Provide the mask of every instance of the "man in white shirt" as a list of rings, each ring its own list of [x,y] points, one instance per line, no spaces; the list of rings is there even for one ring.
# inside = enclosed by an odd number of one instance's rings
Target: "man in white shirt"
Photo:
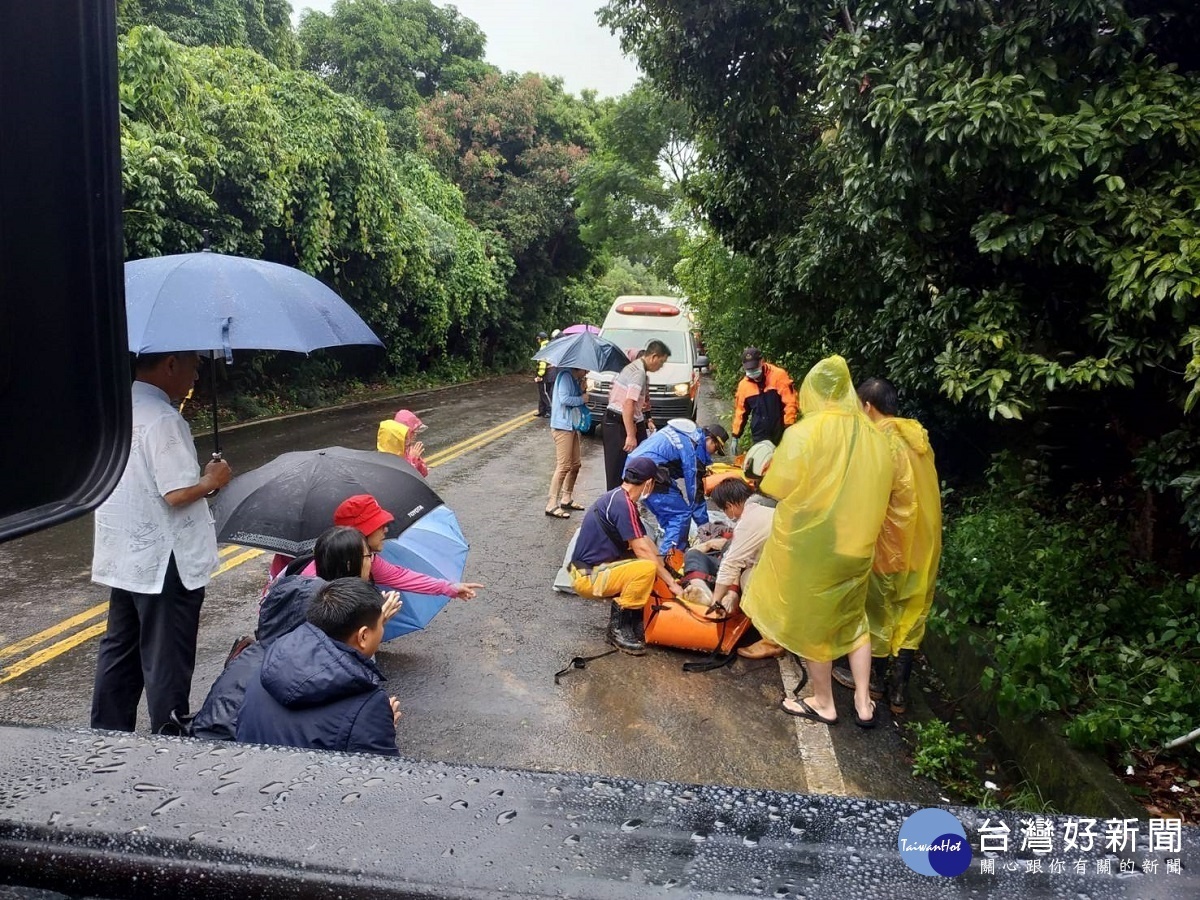
[[[205,496],[229,483],[232,471],[225,460],[211,460],[200,474],[190,429],[176,408],[198,377],[199,355],[194,351],[143,354],[136,359],[132,398],[133,420],[130,458],[115,492],[96,510],[92,580],[111,588],[107,629],[99,647],[91,716],[92,728],[134,731],[139,698],[145,688],[153,732],[170,723],[172,711],[183,717],[188,711],[200,613],[206,586],[217,561],[215,532]]]

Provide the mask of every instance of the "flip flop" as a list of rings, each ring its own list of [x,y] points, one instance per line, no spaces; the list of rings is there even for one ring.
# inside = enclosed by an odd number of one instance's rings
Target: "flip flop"
[[[562,519],[569,519],[571,515],[560,508],[553,510],[544,510],[544,516]]]
[[[559,508],[563,510],[586,511],[587,507],[581,505],[574,501],[566,503],[562,503]]]
[[[831,726],[837,724],[838,720],[836,717],[829,719],[822,716],[809,706],[805,700],[796,698],[784,698],[780,703],[780,708],[786,713],[793,716],[807,719]],[[800,711],[792,710],[784,704],[787,699],[795,699],[795,702],[801,707]]]
[[[871,717],[867,719],[861,718],[857,712],[857,707],[854,711],[854,723],[859,727],[865,729],[870,729],[875,727],[878,719],[878,705],[875,701],[871,701],[872,711]]]

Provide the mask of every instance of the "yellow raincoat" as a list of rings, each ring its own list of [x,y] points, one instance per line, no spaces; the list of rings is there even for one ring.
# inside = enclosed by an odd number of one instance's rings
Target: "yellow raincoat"
[[[835,355],[816,364],[804,379],[798,402],[804,418],[786,431],[760,489],[779,501],[772,529],[741,606],[763,636],[810,660],[828,662],[862,646],[869,640],[865,601],[876,542],[888,511],[893,487],[893,464],[888,438],[871,424],[859,404],[845,360]]]
[[[885,630],[889,633],[889,653],[894,656],[901,649],[917,650],[923,638],[928,615],[932,605],[942,545],[942,519],[940,485],[933,452],[925,429],[916,419],[888,418],[878,422],[877,427],[893,434],[901,441],[912,469],[916,498],[916,514],[912,529],[913,537],[904,574],[888,607],[889,613]]]
[[[377,435],[377,451],[382,452],[388,452],[402,457],[406,457],[409,430],[407,426],[390,419],[380,423]]]
[[[895,622],[895,605],[908,574],[913,546],[917,511],[916,491],[912,464],[907,451],[907,446],[894,427],[887,425],[895,419],[872,422],[888,438],[893,467],[892,491],[887,513],[876,543],[874,559],[868,583],[866,609],[871,636],[872,656],[885,659],[893,653],[891,643]]]

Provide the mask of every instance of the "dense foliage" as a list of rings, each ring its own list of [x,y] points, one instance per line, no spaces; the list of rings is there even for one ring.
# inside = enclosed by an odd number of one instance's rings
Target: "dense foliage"
[[[278,65],[291,67],[297,60],[297,41],[291,25],[292,8],[288,0],[117,0],[118,29],[123,33],[138,25],[153,25],[165,31],[172,39],[182,44],[245,47],[256,51]]]
[[[415,145],[414,116],[420,103],[446,91],[461,91],[494,69],[483,60],[485,37],[475,22],[460,15],[453,6],[439,6],[427,0],[337,0],[330,14],[310,10],[303,15],[299,30],[302,66],[321,76],[331,88],[362,100],[388,122],[395,142],[411,147]]]
[[[1056,510],[1039,503],[1040,482],[1008,460],[998,466],[989,491],[970,500],[948,523],[940,584],[945,600],[934,609],[933,626],[955,636],[964,627],[976,627],[997,665],[985,673],[985,687],[995,686],[1003,710],[1010,715],[1067,714],[1066,734],[1083,747],[1158,747],[1191,731],[1200,720],[1200,697],[1194,688],[1200,678],[1200,576],[1183,581],[1133,556],[1127,510],[1105,508],[1092,492],[1078,491]]]
[[[1162,440],[1194,444],[1199,431],[1191,412],[1200,395],[1200,239],[1200,168],[1200,12],[1193,3],[1126,0],[865,0],[858,2],[751,0],[612,0],[602,13],[655,85],[688,106],[705,168],[690,184],[713,235],[697,237],[681,275],[688,287],[737,279],[741,257],[753,268],[753,289],[700,297],[712,343],[727,350],[752,340],[776,356],[806,364],[830,347],[843,351],[857,371],[890,373],[922,406],[941,396],[955,426],[979,415],[1014,420],[1003,440],[1061,448],[1074,477],[1121,478],[1135,457],[1151,455],[1159,479],[1190,503],[1189,524],[1200,524],[1196,468],[1163,468]],[[1112,440],[1115,452],[1087,455],[1088,443]],[[1083,430],[1065,409],[1088,412]]]
[[[502,297],[504,268],[464,216],[461,194],[418,156],[393,152],[381,122],[353,100],[335,93],[309,73],[280,69],[248,50],[206,47],[184,48],[154,28],[135,28],[121,41],[120,60],[126,247],[129,258],[200,249],[203,229],[211,231],[213,249],[295,265],[322,278],[363,315],[386,343],[393,371],[412,371],[439,358],[452,338],[464,353],[478,347],[482,320]]]

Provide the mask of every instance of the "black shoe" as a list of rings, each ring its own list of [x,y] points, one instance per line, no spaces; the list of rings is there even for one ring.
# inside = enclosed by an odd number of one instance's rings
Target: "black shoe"
[[[606,638],[607,642],[623,652],[635,656],[645,655],[646,645],[639,626],[642,619],[642,609],[621,609],[614,600],[610,612],[610,620]]]
[[[915,650],[907,649],[902,649],[897,654],[893,670],[888,699],[890,709],[893,714],[900,715],[906,713],[908,702],[908,687],[915,657]]]

